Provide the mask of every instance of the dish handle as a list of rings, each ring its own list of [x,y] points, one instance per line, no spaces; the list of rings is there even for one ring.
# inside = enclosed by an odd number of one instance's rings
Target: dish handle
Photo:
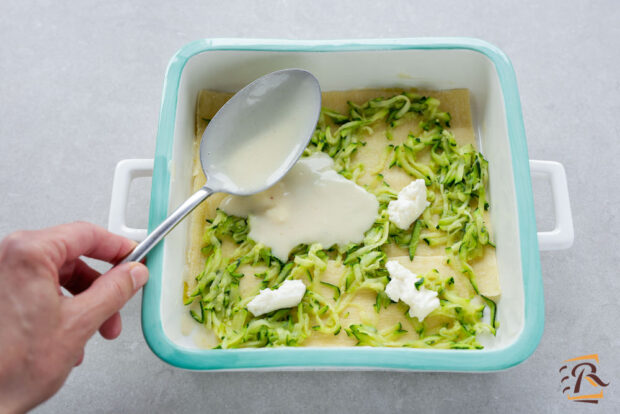
[[[555,228],[549,231],[541,232],[537,232],[539,246],[540,250],[557,250],[568,249],[573,244],[574,238],[574,232],[565,169],[561,163],[552,161],[530,160],[530,170],[533,177],[538,176],[548,178],[551,184],[555,218]]]
[[[130,227],[126,224],[126,210],[130,186],[132,181],[137,178],[152,176],[154,159],[127,159],[119,161],[116,166],[114,175],[108,224],[109,231],[137,241],[141,241],[147,237],[147,229],[134,228]]]

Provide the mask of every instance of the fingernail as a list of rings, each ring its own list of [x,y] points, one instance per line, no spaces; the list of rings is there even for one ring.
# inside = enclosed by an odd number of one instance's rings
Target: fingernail
[[[136,290],[140,288],[147,282],[148,278],[148,271],[146,267],[142,264],[134,263],[130,270],[130,274],[132,279],[134,290]]]

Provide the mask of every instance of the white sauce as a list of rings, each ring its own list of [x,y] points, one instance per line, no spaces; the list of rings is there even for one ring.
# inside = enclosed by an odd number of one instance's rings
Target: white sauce
[[[319,243],[325,247],[330,247],[335,244],[356,243],[362,241],[364,234],[373,224],[377,216],[379,204],[375,196],[353,182],[340,175],[333,169],[333,160],[325,153],[316,153],[309,157],[301,159],[282,180],[266,191],[250,196],[228,196],[219,207],[228,214],[245,217],[249,217],[249,238],[270,247],[273,255],[286,262],[291,249],[302,243]]]
[[[273,183],[282,175],[282,171],[290,166],[294,161],[314,129],[320,106],[320,91],[314,79],[306,76],[303,72],[272,74],[258,86],[250,87],[239,92],[229,103],[234,100],[235,111],[226,110],[227,103],[213,119],[208,128],[209,137],[201,148],[201,157],[208,180],[216,190],[226,189],[243,194],[252,193]]]

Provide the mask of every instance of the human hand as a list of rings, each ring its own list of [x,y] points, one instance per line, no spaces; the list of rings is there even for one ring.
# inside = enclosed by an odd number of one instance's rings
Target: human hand
[[[23,412],[48,399],[61,387],[73,367],[80,364],[84,355],[84,345],[98,329],[103,338],[114,339],[121,333],[120,309],[148,280],[148,269],[141,263],[127,263],[114,267],[102,275],[81,260],[80,255],[116,264],[136,246],[134,242],[90,223],[78,222],[36,231],[26,231],[13,233],[0,242],[0,413]],[[69,297],[62,295],[61,285],[75,296]]]

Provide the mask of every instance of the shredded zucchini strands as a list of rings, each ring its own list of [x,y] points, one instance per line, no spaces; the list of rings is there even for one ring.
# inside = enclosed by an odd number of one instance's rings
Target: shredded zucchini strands
[[[299,346],[315,331],[338,336],[342,329],[360,345],[452,349],[482,349],[475,336],[484,331],[496,334],[495,302],[479,295],[471,262],[482,255],[484,246],[493,246],[481,212],[488,209],[485,188],[488,178],[488,162],[470,145],[458,146],[449,130],[450,114],[438,110],[439,100],[406,92],[388,98],[375,98],[360,106],[349,101],[349,113],[343,114],[323,108],[317,127],[304,155],[322,151],[334,159],[336,172],[356,182],[365,167],[361,164],[353,165],[352,156],[365,143],[364,138],[380,123],[386,123],[386,146],[379,163],[371,172],[376,180],[366,188],[377,197],[380,204],[378,217],[361,243],[325,248],[319,244],[296,246],[285,264],[273,256],[269,248],[248,238],[248,224],[245,218],[229,216],[219,209],[215,218],[206,224],[202,253],[206,259],[203,271],[196,276],[195,288],[185,289],[184,303],[189,306],[191,316],[216,334],[220,342],[217,348],[281,346]],[[340,325],[358,292],[366,289],[376,293],[375,312],[380,314],[391,302],[384,291],[389,279],[384,248],[392,243],[407,249],[412,261],[418,244],[423,242],[431,246],[444,245],[450,268],[467,276],[476,294],[465,299],[456,294],[453,277],[441,277],[435,269],[424,275],[419,284],[438,293],[441,305],[428,316],[441,318],[444,323],[431,327],[408,315],[408,307],[402,303],[404,315],[419,336],[415,341],[399,339],[407,332],[400,323],[384,330],[365,324]],[[390,223],[386,205],[398,195],[383,179],[381,172],[388,167],[402,169],[414,179],[423,179],[426,183],[430,205],[419,219],[405,231]],[[300,304],[296,308],[278,310],[256,318],[247,310],[246,305],[263,288],[276,288],[286,279],[301,279],[307,284],[307,290]],[[412,134],[400,145],[391,145],[392,129],[405,119],[419,120],[419,137]],[[321,274],[327,268],[328,260],[335,260],[345,268],[338,285],[321,281]],[[253,294],[245,298],[240,295],[239,284],[242,277],[259,278],[261,282]],[[224,256],[221,247],[225,239],[238,244],[233,254]],[[242,264],[265,269],[253,274],[239,273]],[[316,292],[318,285],[328,287],[333,295],[329,300]],[[484,307],[489,307],[490,323],[482,322]],[[430,163],[417,161],[422,152],[430,154]]]

